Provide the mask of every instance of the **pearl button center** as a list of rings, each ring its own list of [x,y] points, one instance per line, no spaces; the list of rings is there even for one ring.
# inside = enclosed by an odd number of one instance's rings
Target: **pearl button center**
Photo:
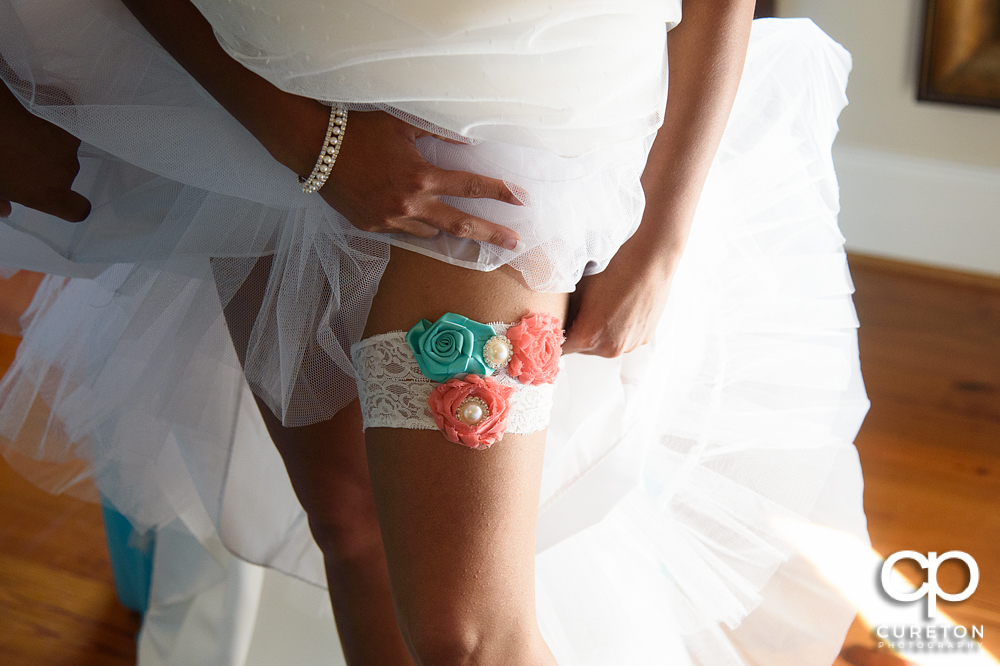
[[[494,359],[501,362],[507,359],[509,355],[509,351],[506,345],[498,342],[494,344],[491,353]]]
[[[481,406],[475,402],[468,402],[460,409],[460,417],[462,421],[469,425],[474,425],[482,420],[484,414]]]
[[[500,336],[490,339],[485,345],[483,351],[484,357],[488,364],[495,369],[498,369],[505,366],[511,358],[511,349],[508,342]]]

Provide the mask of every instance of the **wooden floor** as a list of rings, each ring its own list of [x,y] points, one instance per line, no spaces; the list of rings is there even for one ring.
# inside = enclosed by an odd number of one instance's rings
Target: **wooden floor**
[[[120,606],[115,597],[101,513],[98,505],[69,497],[49,495],[25,481],[0,460],[0,664],[8,666],[125,666],[135,663],[135,636],[139,628],[140,617]],[[0,335],[0,368],[6,368],[13,356],[16,339]]]
[[[874,548],[884,555],[908,548],[917,552],[963,550],[975,556],[982,574],[979,589],[969,601],[940,606],[959,622],[986,626],[986,648],[1000,656],[1000,550],[995,545],[1000,523],[1000,280],[972,277],[852,255],[851,266],[857,289],[855,301],[862,325],[860,333],[862,367],[873,406],[857,440],[865,478],[865,504]],[[37,491],[0,462],[0,664],[15,666],[31,664],[90,666],[134,663],[134,639],[139,619],[115,602],[99,509],[94,505]],[[874,641],[861,620],[850,633],[840,665],[881,666],[892,661],[863,649]],[[939,577],[945,590],[962,589],[964,580],[961,569],[944,566]],[[7,366],[15,340],[0,337],[0,369]]]
[[[962,624],[985,625],[985,646],[992,655],[1000,656],[1000,466],[1000,279],[982,278],[852,254],[850,264],[856,288],[855,303],[861,325],[859,336],[863,374],[872,406],[856,441],[865,479],[865,505],[873,547],[883,556],[902,550],[929,552],[966,551],[978,561],[981,578],[977,592],[964,603],[940,603],[939,608]],[[938,578],[945,591],[959,592],[968,580],[963,567],[944,564]],[[857,626],[847,642],[873,644],[872,636]],[[913,580],[927,580],[915,566],[906,573]]]

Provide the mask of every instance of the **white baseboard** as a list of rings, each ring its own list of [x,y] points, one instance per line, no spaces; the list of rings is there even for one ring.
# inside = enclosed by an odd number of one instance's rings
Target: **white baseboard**
[[[849,145],[836,145],[834,154],[841,190],[840,226],[847,241],[848,250],[952,269],[1000,276],[1000,169],[897,154]]]

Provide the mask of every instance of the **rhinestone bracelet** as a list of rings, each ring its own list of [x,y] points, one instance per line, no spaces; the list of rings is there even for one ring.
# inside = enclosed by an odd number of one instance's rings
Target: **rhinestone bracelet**
[[[329,176],[340,151],[341,141],[347,126],[348,109],[340,105],[332,105],[328,127],[319,157],[310,175],[306,178],[299,176],[299,182],[304,193],[313,193],[322,188]]]

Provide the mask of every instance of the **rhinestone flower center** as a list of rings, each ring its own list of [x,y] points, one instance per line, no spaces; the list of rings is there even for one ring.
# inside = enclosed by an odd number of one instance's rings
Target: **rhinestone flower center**
[[[486,341],[483,348],[483,357],[486,364],[495,370],[503,368],[509,363],[512,357],[513,349],[511,341],[505,335],[495,335]]]
[[[481,399],[477,397],[471,396],[461,402],[456,410],[455,414],[456,418],[467,425],[472,426],[476,425],[489,416],[489,410],[487,404]]]

